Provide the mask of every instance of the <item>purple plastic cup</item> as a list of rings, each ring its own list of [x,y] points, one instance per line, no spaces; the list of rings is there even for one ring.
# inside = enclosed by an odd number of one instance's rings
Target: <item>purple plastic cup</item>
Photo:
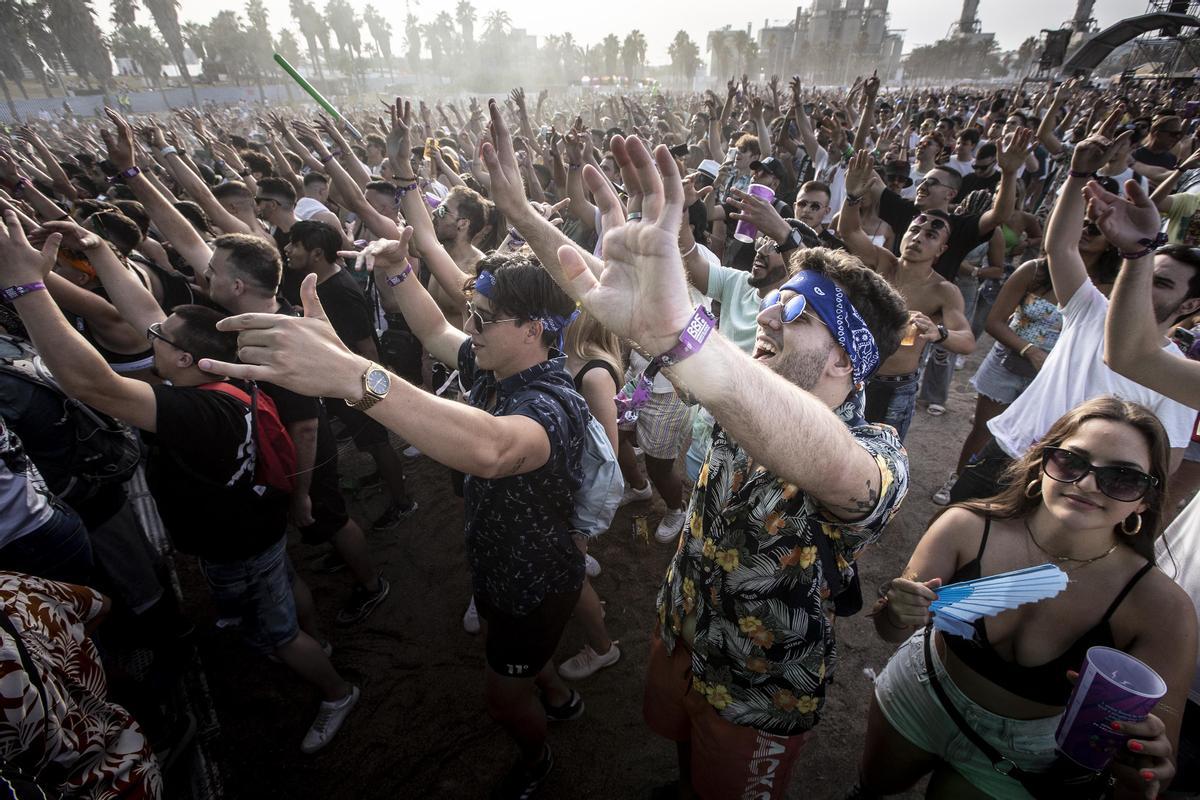
[[[757,233],[757,227],[752,223],[745,219],[739,220],[735,229],[734,238],[745,243],[754,243]],[[769,187],[758,184],[750,184],[747,190],[748,194],[764,199],[769,203],[774,202],[775,192]]]
[[[1099,772],[1105,769],[1128,737],[1112,729],[1112,722],[1137,722],[1145,719],[1166,692],[1167,686],[1156,672],[1139,660],[1119,650],[1097,646],[1087,651],[1082,673],[1075,686],[1056,733],[1057,748],[1060,753],[1086,769]]]

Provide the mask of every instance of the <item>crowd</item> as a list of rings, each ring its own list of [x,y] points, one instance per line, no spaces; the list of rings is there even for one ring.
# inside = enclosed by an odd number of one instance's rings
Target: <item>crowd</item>
[[[126,641],[150,650],[165,682],[200,618],[178,600],[145,531],[162,522],[178,559],[196,559],[221,625],[310,684],[319,700],[302,752],[338,747],[340,728],[371,695],[340,672],[303,573],[346,572],[338,626],[388,613],[390,587],[364,530],[392,531],[415,512],[423,489],[405,475],[405,454],[439,462],[461,503],[471,593],[462,626],[483,636],[485,709],[517,747],[511,771],[494,777],[494,798],[530,798],[556,765],[547,726],[586,714],[579,683],[622,658],[593,585],[601,566],[587,550],[621,505],[662,498],[654,539],[676,548],[645,626],[654,629],[642,693],[645,724],[677,747],[679,775],[654,797],[785,797],[798,754],[817,730],[838,660],[835,618],[865,612],[896,652],[875,681],[857,780],[847,781],[846,798],[902,793],[927,776],[929,797],[1149,797],[1200,790],[1200,703],[1196,608],[1200,607],[1200,364],[1200,160],[1194,87],[1022,83],[1002,90],[886,90],[873,75],[837,91],[731,79],[724,94],[512,95],[499,101],[442,97],[345,110],[363,140],[327,116],[248,106],[177,110],[173,115],[35,120],[0,139],[0,693],[0,774],[14,796],[163,797],[162,764],[180,750],[169,691],[105,685]],[[1088,647],[1117,647],[1154,668],[1169,688],[1147,719],[1122,725],[1125,745],[1107,772],[1082,776],[1055,752],[1054,733]],[[944,415],[951,381],[986,332],[993,342],[974,375],[975,415],[965,442],[947,442],[936,515],[909,558],[877,592],[860,582],[855,559],[885,535],[911,486],[905,438],[915,414]],[[1061,595],[977,622],[972,640],[930,627],[940,586],[1052,562],[1070,575]],[[355,520],[338,463],[343,441],[362,453],[388,502],[378,519]],[[556,666],[552,658],[573,615],[587,634],[584,649]],[[320,561],[292,566],[299,544],[330,546]],[[148,485],[155,509],[134,509],[130,485]]]

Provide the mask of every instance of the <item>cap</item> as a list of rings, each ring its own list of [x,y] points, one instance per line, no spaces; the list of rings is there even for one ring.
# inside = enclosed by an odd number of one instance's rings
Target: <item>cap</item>
[[[706,159],[701,161],[697,168],[697,171],[705,174],[715,180],[717,176],[720,166],[714,159]]]
[[[781,183],[786,184],[789,182],[788,172],[780,160],[771,156],[765,158],[751,162],[749,166],[751,170],[759,170],[767,172],[773,175],[779,179]]]
[[[885,175],[885,179],[889,180],[898,177],[903,178],[903,187],[907,188],[913,184],[913,180],[911,176],[911,167],[908,161],[898,160],[886,164],[884,168]]]

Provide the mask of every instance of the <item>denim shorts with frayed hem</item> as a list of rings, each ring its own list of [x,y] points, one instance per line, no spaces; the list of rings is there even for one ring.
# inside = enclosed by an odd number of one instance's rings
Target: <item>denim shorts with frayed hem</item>
[[[997,772],[988,758],[958,727],[945,710],[929,681],[924,654],[925,630],[919,630],[902,644],[875,681],[875,697],[883,714],[894,729],[916,746],[936,756],[989,796],[1003,800],[1028,800],[1032,797],[1019,781]],[[932,652],[937,677],[959,713],[979,735],[1028,773],[1046,771],[1055,760],[1055,734],[1061,715],[1031,720],[1019,720],[998,715],[973,702],[957,687],[947,673],[934,646]]]

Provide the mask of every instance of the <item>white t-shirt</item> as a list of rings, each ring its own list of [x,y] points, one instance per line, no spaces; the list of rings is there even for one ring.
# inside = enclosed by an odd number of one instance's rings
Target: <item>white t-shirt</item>
[[[957,171],[960,175],[965,176],[973,173],[973,158],[968,160],[961,160],[956,156],[952,156],[948,161],[946,166]]]
[[[1156,562],[1189,596],[1200,615],[1200,493],[1198,493],[1155,543]],[[1189,692],[1189,699],[1200,704],[1200,652],[1197,656],[1197,670],[1193,676]]]
[[[1117,374],[1103,363],[1104,327],[1109,300],[1086,279],[1062,310],[1063,325],[1061,335],[1033,382],[1003,413],[989,421],[988,426],[1000,447],[1013,458],[1017,458],[1042,437],[1058,418],[1084,401],[1106,395],[1112,395],[1142,404],[1155,413],[1167,432],[1171,448],[1185,448],[1190,440],[1196,416],[1196,411]],[[1183,358],[1183,354],[1173,344],[1165,343],[1164,348],[1173,356]]]
[[[301,220],[310,220],[319,213],[330,211],[325,205],[313,198],[305,197],[301,197],[296,203],[294,210],[296,217]]]

